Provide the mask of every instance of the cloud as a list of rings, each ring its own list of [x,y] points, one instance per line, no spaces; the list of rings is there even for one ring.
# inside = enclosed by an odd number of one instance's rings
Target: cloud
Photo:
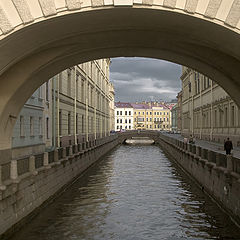
[[[124,101],[131,102],[148,100],[164,100],[168,101],[175,98],[181,87],[180,74],[181,76],[181,66],[176,64],[165,61],[153,59],[139,58],[113,58],[110,68],[110,80],[113,82],[115,90],[115,101]]]

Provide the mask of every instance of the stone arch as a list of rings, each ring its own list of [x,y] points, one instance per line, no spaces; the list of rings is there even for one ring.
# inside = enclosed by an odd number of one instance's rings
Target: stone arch
[[[240,106],[240,77],[240,46],[239,42],[240,24],[239,0],[117,0],[96,0],[79,2],[79,0],[13,0],[0,2],[0,94],[1,98],[0,105],[0,149],[11,149],[11,135],[15,120],[23,104],[37,87],[60,71],[75,64],[104,57],[130,56],[150,57],[167,60],[188,66],[203,73],[219,83]]]

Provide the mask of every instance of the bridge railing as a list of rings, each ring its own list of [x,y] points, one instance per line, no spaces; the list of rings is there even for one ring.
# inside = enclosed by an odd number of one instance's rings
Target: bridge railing
[[[9,184],[12,181],[16,180],[20,177],[24,177],[27,174],[32,174],[36,175],[40,171],[44,169],[49,168],[54,165],[63,160],[70,159],[81,155],[88,151],[101,146],[114,140],[119,137],[116,135],[112,135],[110,136],[104,137],[100,139],[92,140],[87,142],[79,143],[76,145],[57,148],[54,150],[33,155],[26,156],[18,159],[14,159],[9,162],[0,165],[0,189],[6,189],[2,187]]]

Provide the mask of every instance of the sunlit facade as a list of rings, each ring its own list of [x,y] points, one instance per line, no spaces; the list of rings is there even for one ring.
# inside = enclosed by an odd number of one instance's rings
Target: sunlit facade
[[[186,67],[182,67],[182,74],[181,78],[182,82],[182,134],[187,136],[192,134],[197,138],[219,142],[224,142],[228,136],[236,145],[240,146],[240,110],[234,102],[223,89],[209,78],[197,72]]]

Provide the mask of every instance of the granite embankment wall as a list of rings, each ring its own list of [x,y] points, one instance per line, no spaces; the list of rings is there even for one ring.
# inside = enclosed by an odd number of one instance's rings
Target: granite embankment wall
[[[4,239],[19,228],[43,207],[48,202],[52,199],[62,190],[89,167],[93,164],[114,147],[119,144],[117,135],[88,142],[84,142],[80,144],[57,149],[51,152],[46,152],[41,154],[29,156],[22,159],[15,159],[10,161],[10,162],[0,166],[0,239]]]
[[[195,179],[205,192],[211,196],[233,219],[236,223],[240,224],[240,160],[232,157],[193,145],[185,143],[182,141],[163,135],[159,135],[157,142],[163,150],[165,150],[177,163],[182,168],[194,179]]]

